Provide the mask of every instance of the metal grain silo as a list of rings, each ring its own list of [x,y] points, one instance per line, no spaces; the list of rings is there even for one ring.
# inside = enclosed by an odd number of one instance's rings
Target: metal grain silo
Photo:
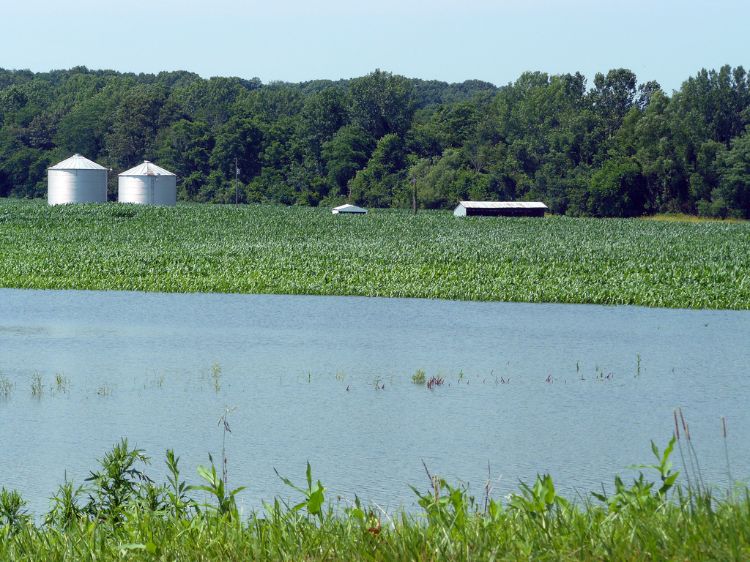
[[[107,201],[107,169],[100,165],[76,153],[71,157],[53,166],[48,169],[48,203],[52,205],[72,203],[102,203]]]
[[[118,180],[118,201],[122,203],[130,203],[174,206],[176,202],[176,175],[148,161],[144,161],[143,163],[120,174]]]

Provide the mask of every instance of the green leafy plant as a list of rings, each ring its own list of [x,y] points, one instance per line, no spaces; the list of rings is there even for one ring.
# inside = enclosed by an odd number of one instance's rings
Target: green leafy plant
[[[651,441],[651,450],[656,459],[657,463],[635,465],[630,468],[645,469],[652,469],[658,473],[660,480],[660,485],[654,494],[654,483],[646,480],[642,471],[629,488],[626,486],[620,476],[616,475],[614,479],[615,492],[610,496],[605,493],[591,493],[595,498],[607,504],[610,511],[614,513],[627,509],[642,509],[650,506],[655,502],[660,503],[666,500],[667,494],[674,486],[680,471],[672,471],[672,463],[670,459],[676,443],[676,438],[674,435],[661,453],[655,443]]]
[[[142,484],[151,482],[150,478],[144,473],[141,467],[149,464],[150,460],[141,449],[129,447],[128,440],[124,438],[117,444],[100,461],[100,470],[92,471],[86,481],[90,482],[89,499],[86,509],[93,516],[116,522],[120,521],[123,516],[123,512],[131,500],[137,497]]]
[[[86,518],[86,511],[80,503],[78,499],[84,496],[85,491],[83,486],[76,487],[70,482],[66,478],[65,482],[59,486],[58,491],[52,496],[52,506],[45,519],[47,525],[64,529],[68,529],[77,523]]]
[[[289,479],[280,475],[278,470],[274,469],[278,477],[288,486],[304,495],[304,500],[292,507],[292,511],[298,511],[305,508],[309,515],[316,516],[322,523],[323,517],[323,507],[325,500],[325,488],[319,480],[313,485],[311,469],[311,465],[307,461],[306,474],[306,478],[307,488],[305,489],[298,487]]]
[[[191,488],[180,478],[179,459],[171,448],[166,451],[166,463],[168,470],[166,493],[169,508],[173,516],[178,517],[183,517],[187,515],[195,503],[186,495]]]
[[[7,490],[4,488],[0,488],[0,531],[4,527],[8,529],[11,534],[18,532],[31,520],[30,516],[25,508],[26,503],[18,492],[14,490]]]
[[[657,462],[653,464],[636,465],[632,468],[647,469],[651,469],[657,472],[661,481],[661,485],[657,491],[660,496],[666,496],[667,492],[672,488],[679,475],[679,471],[672,471],[672,466],[671,455],[674,449],[677,439],[674,435],[670,440],[662,453],[660,453],[659,449],[655,443],[651,440],[651,450]]]
[[[538,475],[532,487],[524,483],[520,484],[521,494],[511,494],[509,502],[509,507],[524,516],[528,517],[537,524],[547,533],[549,532],[553,516],[556,510],[565,512],[570,506],[567,500],[557,494],[552,477],[548,474]]]
[[[236,501],[236,495],[247,488],[243,486],[230,490],[226,486],[224,479],[217,474],[215,464],[211,455],[209,453],[210,468],[199,466],[197,469],[198,475],[207,483],[204,485],[193,485],[188,487],[188,490],[200,490],[209,493],[216,500],[216,505],[208,504],[202,506],[215,511],[221,515],[233,516],[237,514]]]

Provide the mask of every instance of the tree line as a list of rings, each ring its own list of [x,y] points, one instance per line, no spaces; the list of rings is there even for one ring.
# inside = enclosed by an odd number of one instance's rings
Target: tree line
[[[530,71],[502,88],[477,80],[456,84],[407,78],[379,70],[351,80],[261,84],[259,79],[205,78],[185,71],[138,74],[90,70],[84,67],[42,73],[0,69],[0,196],[37,197],[46,195],[46,168],[76,152],[111,168],[110,192],[116,192],[116,174],[148,158],[178,174],[178,198],[188,202],[273,202],[290,205],[331,205],[346,201],[374,207],[410,207],[415,186],[421,208],[450,208],[459,200],[542,200],[557,214],[601,216],[635,216],[660,212],[685,212],[709,216],[750,218],[750,79],[742,67],[701,70],[670,95],[655,82],[639,83],[631,70],[615,69],[596,75],[591,85],[580,73],[556,75]]]

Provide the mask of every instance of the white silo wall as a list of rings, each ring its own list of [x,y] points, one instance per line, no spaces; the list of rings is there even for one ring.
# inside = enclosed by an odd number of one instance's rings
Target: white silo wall
[[[176,203],[176,176],[172,175],[160,175],[126,176],[121,175],[118,180],[118,201],[123,203],[149,204],[153,205],[174,206]]]
[[[48,169],[48,204],[53,205],[72,203],[103,203],[107,201],[107,171],[103,169]]]

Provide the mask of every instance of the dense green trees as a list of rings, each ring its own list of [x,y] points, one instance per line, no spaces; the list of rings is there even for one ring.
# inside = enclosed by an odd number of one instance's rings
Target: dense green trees
[[[580,73],[551,76],[533,71],[500,88],[478,80],[457,84],[409,79],[378,70],[353,80],[261,84],[258,79],[220,78],[203,79],[189,72],[163,72],[156,75],[92,71],[82,67],[46,73],[0,70],[0,196],[36,197],[46,193],[45,167],[77,151],[118,172],[147,157],[178,173],[180,199],[210,202],[272,202],[307,205],[332,204],[347,200],[369,206],[410,206],[413,180],[424,208],[452,207],[458,199],[541,199],[555,212],[574,215],[633,216],[658,212],[682,212],[750,218],[750,80],[744,69],[725,66],[718,70],[702,70],[669,96],[654,82],[639,84],[631,70],[615,69],[596,75],[590,88]]]

